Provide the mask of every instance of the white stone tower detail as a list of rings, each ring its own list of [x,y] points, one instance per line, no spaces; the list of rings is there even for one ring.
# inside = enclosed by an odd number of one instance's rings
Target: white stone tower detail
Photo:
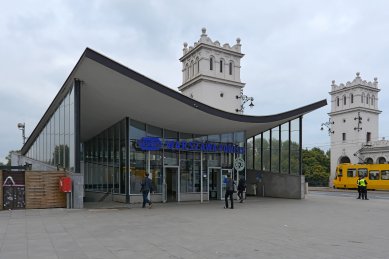
[[[243,88],[245,84],[240,81],[240,59],[245,55],[241,53],[241,46],[239,37],[236,41],[236,44],[231,47],[228,43],[222,45],[217,41],[213,42],[207,35],[204,27],[200,39],[191,46],[184,42],[183,55],[180,59],[182,66],[183,79],[182,84],[178,89],[185,95],[206,104],[225,111],[236,113],[242,113],[241,107],[242,99],[236,97],[243,95]]]
[[[331,167],[330,186],[332,186],[332,181],[335,175],[336,166],[340,163],[360,163],[364,162],[358,153],[361,148],[370,144],[379,138],[379,115],[381,112],[378,108],[378,82],[376,77],[372,83],[361,79],[359,71],[352,82],[342,83],[338,85],[332,80],[331,91],[331,112],[329,113],[330,119],[330,128],[329,132],[331,136]]]

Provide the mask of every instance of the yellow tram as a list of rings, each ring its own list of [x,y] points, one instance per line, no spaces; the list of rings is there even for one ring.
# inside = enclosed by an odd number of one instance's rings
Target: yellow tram
[[[389,190],[389,164],[355,164],[346,163],[337,165],[335,176],[333,183],[333,188],[339,188],[350,189],[357,188],[357,181],[360,175],[365,176],[368,183],[367,188],[373,190]]]

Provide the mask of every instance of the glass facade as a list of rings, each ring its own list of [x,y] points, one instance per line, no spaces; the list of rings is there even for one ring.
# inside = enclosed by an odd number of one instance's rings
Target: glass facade
[[[208,168],[218,168],[220,173],[225,169],[234,173],[234,178],[238,177],[238,173],[234,169],[234,160],[239,157],[245,160],[245,136],[242,132],[218,135],[202,136],[163,129],[134,120],[124,119],[84,143],[85,191],[113,193],[112,194],[140,195],[141,182],[147,171],[152,180],[155,192],[163,197],[167,193],[177,195],[173,200],[180,201],[191,199],[192,195],[197,198],[201,192],[205,194],[206,200],[209,187]],[[142,141],[152,139],[160,143],[159,149],[145,149]],[[221,189],[222,182],[218,185]],[[127,145],[129,151],[127,155]],[[128,156],[128,166],[126,160]],[[128,175],[128,185],[126,176]],[[217,178],[222,179],[221,175]]]
[[[126,194],[127,188],[126,182],[127,156],[127,127],[126,118],[114,125],[110,128],[105,130],[92,139],[84,143],[84,178],[85,190],[90,190],[94,191],[107,192],[115,194]]]
[[[74,172],[75,164],[75,139],[74,116],[75,118],[74,109],[74,87],[71,87],[69,91],[62,100],[56,111],[55,111],[34,142],[26,153],[26,157],[57,167],[67,169],[65,170]]]
[[[297,175],[301,175],[301,124],[302,118],[298,118],[278,126],[246,140],[247,164],[247,169],[253,169],[261,171],[266,171],[276,173],[284,173]],[[252,161],[254,161],[253,166]]]

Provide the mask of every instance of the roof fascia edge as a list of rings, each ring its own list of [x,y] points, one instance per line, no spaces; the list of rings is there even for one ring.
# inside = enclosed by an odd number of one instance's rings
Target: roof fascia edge
[[[68,89],[65,87],[69,85],[69,84],[74,78],[73,74],[74,75],[81,62],[84,58],[86,54],[87,51],[91,49],[87,48],[86,48],[74,67],[67,78],[49,106],[39,122],[38,123],[30,135],[20,151],[22,155],[26,155],[25,154],[32,145],[36,139],[39,135],[44,125],[46,125],[49,120],[59,106],[63,96],[66,94]]]
[[[184,95],[149,78],[117,62],[105,56],[90,49],[85,50],[85,57],[90,59],[119,73],[157,91],[182,102],[194,108],[215,116],[239,122],[260,123],[266,123],[295,116],[298,114],[303,114],[327,105],[326,99],[286,112],[274,115],[262,116],[254,116],[242,115],[231,113],[214,108]]]

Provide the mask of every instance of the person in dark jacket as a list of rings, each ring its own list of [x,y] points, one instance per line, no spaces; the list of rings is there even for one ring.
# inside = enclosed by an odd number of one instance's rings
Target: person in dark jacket
[[[241,176],[240,180],[239,181],[237,189],[238,189],[238,193],[237,194],[240,200],[240,203],[242,203],[244,199],[243,194],[244,190],[245,192],[246,186],[246,182],[244,178],[244,176]]]
[[[231,179],[231,174],[228,174],[228,177],[226,181],[226,185],[225,200],[225,207],[223,208],[229,208],[228,196],[229,197],[230,197],[231,204],[230,208],[232,209],[234,208],[233,201],[234,186],[235,184],[232,178]]]
[[[153,192],[152,182],[150,178],[149,177],[149,173],[146,172],[143,180],[141,183],[141,190],[143,197],[143,201],[142,208],[145,208],[146,203],[150,204],[149,205],[149,208],[151,208],[152,204],[151,200],[148,199],[148,195]]]

